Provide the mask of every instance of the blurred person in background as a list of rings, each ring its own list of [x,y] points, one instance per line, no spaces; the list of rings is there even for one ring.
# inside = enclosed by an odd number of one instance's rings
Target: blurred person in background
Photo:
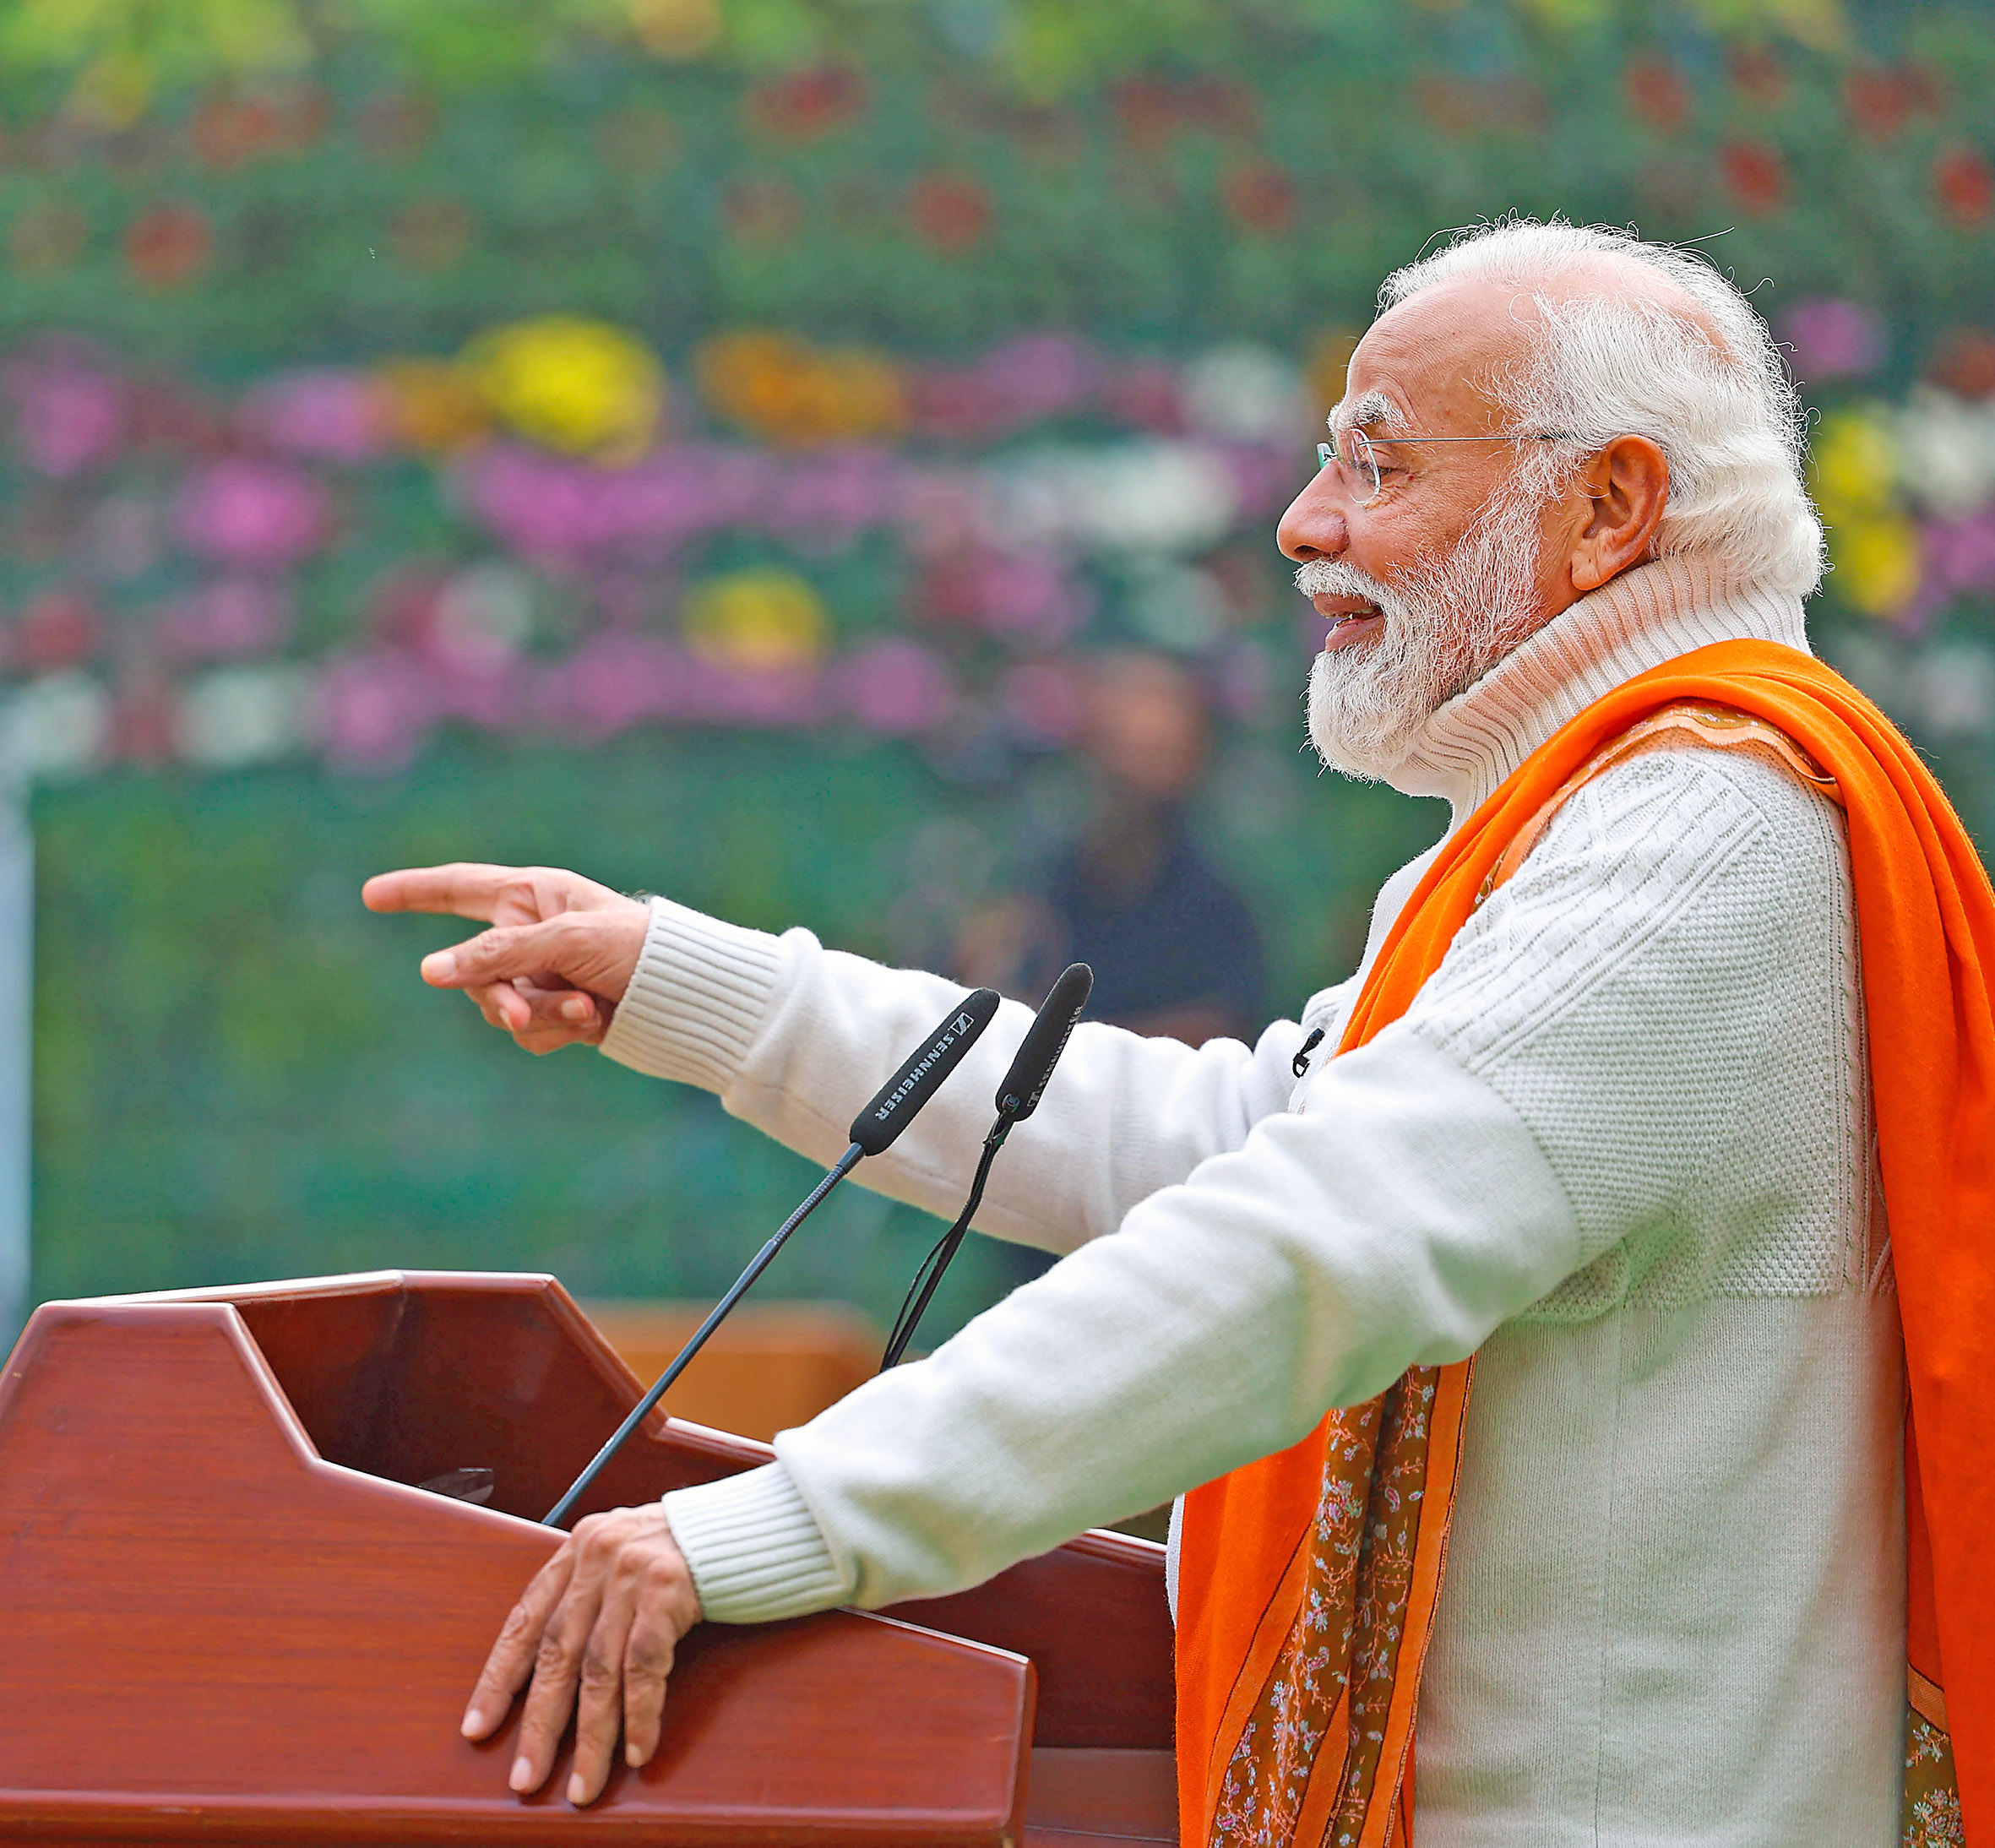
[[[1021,999],[1039,995],[1068,962],[1086,961],[1095,972],[1089,1016],[1148,1035],[1169,1036],[1196,1046],[1214,1037],[1247,1038],[1261,1021],[1264,963],[1260,934],[1246,901],[1193,840],[1187,809],[1209,765],[1211,720],[1197,677],[1188,666],[1161,653],[1135,650],[1101,655],[1090,664],[1078,748],[1090,772],[1091,815],[1078,835],[1053,855],[1027,892],[985,908],[967,924],[958,964],[964,980]]]
[[[1802,485],[1806,427],[1769,334],[1742,294],[1695,254],[1615,231],[1511,221],[1482,227],[1388,279],[1311,481],[1283,517],[1278,539],[1329,633],[1310,675],[1310,736],[1329,765],[1452,804],[1449,833],[1383,886],[1359,970],[1259,1036],[1196,1046],[1085,1023],[985,1198],[984,1228],[1065,1255],[922,1362],[879,1378],[776,1443],[766,1467],[585,1521],[526,1590],[473,1694],[464,1731],[488,1737],[530,1678],[514,1787],[544,1783],[579,1691],[572,1801],[599,1795],[620,1735],[633,1764],[655,1751],[675,1641],[690,1627],[944,1593],[1173,1494],[1182,1839],[1190,1843],[1402,1842],[1429,1848],[1796,1848],[1960,1840],[1995,1794],[1995,1615],[1987,1552],[1995,1140],[1995,895],[1947,801],[1883,717],[1810,654],[1802,605],[1820,580],[1821,527]],[[718,1090],[727,1108],[822,1161],[839,1154],[852,1073],[887,1071],[959,987],[553,872],[459,865],[377,877],[372,907],[458,913],[495,927],[423,965],[534,1052],[583,1041],[644,1071]],[[1026,1013],[1014,1003],[867,1181],[949,1215]]]
[[[1090,663],[1077,746],[1090,772],[1091,815],[1078,835],[1056,852],[1028,890],[985,906],[968,921],[957,963],[961,979],[1024,1001],[1041,995],[1068,962],[1085,961],[1095,973],[1088,1016],[1145,1035],[1172,1038],[1194,1046],[1218,1038],[1250,1039],[1263,1016],[1264,957],[1260,934],[1245,900],[1193,839],[1187,808],[1210,763],[1210,714],[1196,675],[1182,663],[1155,650],[1106,653]],[[1004,1248],[1000,1270],[1011,1288],[1043,1273],[1052,1255],[1015,1243]],[[1131,1528],[1150,1533],[1157,1516]]]

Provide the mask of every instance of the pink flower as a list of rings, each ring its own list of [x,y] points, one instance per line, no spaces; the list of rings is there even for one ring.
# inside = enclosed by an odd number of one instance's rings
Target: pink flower
[[[1947,591],[1995,588],[1995,509],[1985,509],[1959,520],[1929,522],[1922,531],[1922,548],[1930,583]]]
[[[1014,425],[1065,414],[1084,405],[1101,385],[1101,367],[1088,349],[1072,337],[1057,334],[1040,334],[1017,338],[985,356],[978,369],[1007,408]]]
[[[249,655],[275,648],[289,633],[293,614],[289,595],[273,584],[253,577],[232,576],[218,579],[189,594],[166,611],[157,628],[161,643],[171,652],[191,658],[219,659]]]
[[[732,668],[695,659],[691,664],[682,710],[688,722],[786,729],[813,726],[824,716],[824,683],[818,670],[809,667],[760,671]]]
[[[267,568],[287,566],[319,548],[330,535],[333,508],[323,485],[291,465],[268,459],[229,456],[197,469],[187,481],[177,506],[176,525],[182,542],[193,552],[240,568]]]
[[[912,378],[908,390],[911,420],[917,434],[931,439],[962,443],[978,443],[1002,432],[1007,427],[1006,406],[998,386],[978,372],[966,369],[933,368]]]
[[[248,394],[239,412],[242,427],[252,435],[275,448],[345,465],[362,462],[380,454],[389,443],[391,409],[378,383],[367,376],[327,368],[290,372],[266,383]]]
[[[981,563],[978,601],[983,626],[991,633],[1008,639],[1050,645],[1063,642],[1084,623],[1095,601],[1086,584],[1070,577],[1060,561],[1048,555],[992,553]]]
[[[872,644],[841,661],[833,673],[834,700],[864,729],[891,736],[929,731],[948,717],[956,704],[956,693],[946,667],[931,650],[913,641],[897,639]]]
[[[30,465],[44,475],[63,479],[104,463],[122,448],[128,432],[126,392],[121,381],[77,361],[60,360],[27,361],[8,368],[8,379],[16,402],[15,434],[20,449]]]
[[[900,470],[892,453],[875,448],[856,446],[824,450],[787,465],[775,481],[765,503],[755,509],[759,523],[793,544],[834,551],[850,544],[864,530],[883,523],[899,497]]]
[[[1314,468],[1314,460],[1299,446],[1286,441],[1224,443],[1220,450],[1237,489],[1240,519],[1253,519],[1276,515],[1289,504]]]
[[[1874,313],[1849,299],[1816,297],[1800,302],[1782,318],[1781,334],[1792,348],[1794,371],[1807,382],[1864,374],[1874,370],[1884,355],[1884,330]]]
[[[463,474],[464,491],[470,508],[508,548],[523,556],[573,558],[597,542],[602,529],[601,475],[532,451],[507,447],[490,453],[471,464]]]
[[[417,661],[399,650],[375,650],[349,656],[329,668],[319,681],[313,702],[313,726],[329,762],[338,768],[378,773],[398,771],[412,761],[434,723],[435,705],[427,677]]]
[[[677,716],[684,703],[695,666],[683,650],[655,637],[624,633],[596,635],[577,648],[550,677],[545,695],[548,717],[590,739],[605,738],[635,723]]]
[[[472,462],[459,479],[468,506],[499,541],[517,556],[573,560],[612,552],[654,559],[688,536],[763,518],[769,496],[772,462],[754,452],[713,445],[682,445],[662,450],[627,468],[608,469],[516,448],[497,448]]]

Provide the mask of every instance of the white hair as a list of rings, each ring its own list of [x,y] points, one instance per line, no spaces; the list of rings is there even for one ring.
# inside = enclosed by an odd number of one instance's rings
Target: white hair
[[[1525,467],[1539,466],[1545,491],[1582,457],[1623,434],[1646,436],[1661,448],[1670,470],[1669,498],[1656,534],[1656,555],[1710,557],[1742,582],[1803,596],[1817,588],[1822,572],[1822,528],[1804,486],[1805,416],[1774,339],[1744,295],[1698,253],[1610,228],[1512,218],[1463,231],[1448,247],[1389,275],[1379,293],[1382,313],[1440,283],[1473,278],[1510,283],[1531,297],[1540,318],[1534,349],[1523,367],[1479,383],[1526,429],[1570,433],[1570,443],[1525,445]],[[1603,258],[1625,259],[1657,273],[1666,285],[1652,295],[1591,293],[1555,286],[1564,277],[1578,281]],[[1719,337],[1671,298],[1678,291],[1692,299]]]

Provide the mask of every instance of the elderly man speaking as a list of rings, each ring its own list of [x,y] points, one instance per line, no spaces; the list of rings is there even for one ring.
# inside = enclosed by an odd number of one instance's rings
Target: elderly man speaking
[[[1063,1259],[941,1347],[779,1438],[766,1468],[584,1521],[525,1593],[470,1699],[465,1732],[488,1735],[531,1677],[514,1787],[538,1788],[579,1695],[573,1802],[655,1750],[675,1641],[703,1617],[737,1623],[940,1594],[1172,1496],[1183,1840],[1470,1848],[1826,1848],[1995,1838],[1995,1602],[1982,1546],[1995,1515],[1987,1365],[1995,1358],[1995,896],[1945,798],[1875,709],[1808,655],[1802,601],[1818,584],[1821,534],[1801,481],[1802,420],[1767,331],[1741,295],[1698,258],[1614,232],[1512,221],[1474,232],[1388,280],[1311,481],[1278,534],[1329,632],[1309,683],[1309,734],[1328,764],[1453,805],[1444,840],[1384,884],[1359,970],[1258,1039],[1190,1046],[1084,1025],[978,1223]],[[580,1040],[642,1071],[715,1090],[729,1110],[818,1160],[836,1156],[854,1073],[882,1072],[958,993],[950,985],[546,871],[461,866],[383,874],[366,889],[376,910],[450,911],[495,927],[422,966],[536,1052]],[[878,1186],[947,1215],[1023,1014],[1017,1009],[875,1171]]]

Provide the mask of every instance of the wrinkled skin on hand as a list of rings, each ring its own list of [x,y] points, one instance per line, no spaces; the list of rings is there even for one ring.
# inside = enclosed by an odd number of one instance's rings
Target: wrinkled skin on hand
[[[465,1737],[481,1740],[498,1730],[521,1687],[530,1681],[509,1784],[517,1793],[536,1791],[549,1777],[571,1711],[577,1720],[573,1764],[565,1795],[578,1807],[595,1802],[606,1785],[621,1731],[625,1763],[635,1769],[650,1762],[660,1742],[666,1688],[678,1642],[703,1617],[697,1591],[660,1505],[586,1516],[531,1581],[508,1617],[483,1668],[461,1724]]]
[[[487,1020],[529,1051],[541,1055],[573,1043],[599,1044],[628,987],[644,943],[649,914],[645,905],[568,871],[455,863],[377,874],[362,887],[363,902],[374,911],[442,913],[486,922],[493,927],[423,960],[421,976],[431,986],[463,990],[477,1004]]]

